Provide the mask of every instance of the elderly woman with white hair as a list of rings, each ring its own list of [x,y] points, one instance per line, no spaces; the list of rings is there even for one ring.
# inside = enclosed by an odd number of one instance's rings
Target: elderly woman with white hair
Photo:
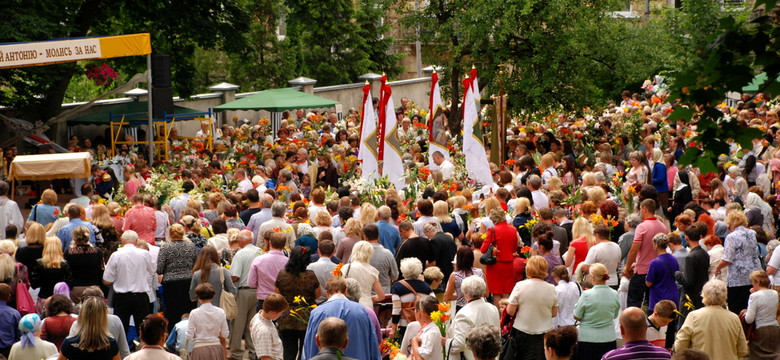
[[[487,283],[479,276],[473,275],[464,279],[461,285],[461,290],[466,299],[467,303],[453,318],[450,330],[451,338],[443,339],[445,348],[448,353],[448,357],[455,359],[460,358],[461,352],[467,360],[472,360],[476,358],[473,350],[468,349],[466,345],[466,338],[470,330],[477,326],[484,324],[490,325],[498,328],[500,324],[499,314],[497,308],[492,304],[486,301],[483,296],[485,294]]]
[[[400,269],[403,279],[396,282],[392,285],[391,290],[393,306],[391,324],[390,326],[393,334],[399,329],[402,338],[409,323],[416,321],[414,314],[414,308],[416,300],[424,295],[434,295],[433,291],[427,283],[419,279],[423,271],[423,266],[418,258],[412,257],[402,259],[400,263]]]
[[[726,309],[727,293],[726,284],[722,281],[715,279],[706,283],[702,290],[702,300],[705,307],[689,313],[677,334],[674,346],[674,351],[678,352],[688,348],[702,351],[708,354],[718,354],[718,358],[727,359],[733,359],[746,356],[748,352],[747,342],[738,316]]]
[[[345,278],[353,278],[358,280],[362,292],[360,296],[360,304],[369,307],[373,306],[373,302],[377,302],[382,300],[386,297],[378,278],[378,270],[369,264],[373,254],[373,248],[371,244],[366,241],[359,241],[353,248],[350,258],[350,262],[342,267],[341,272]],[[374,297],[371,294],[372,288],[375,293]]]
[[[772,212],[772,207],[763,200],[757,193],[749,192],[746,196],[744,206],[746,212],[752,209],[757,209],[761,214],[763,218],[763,222],[760,224],[767,233],[774,234],[774,218]]]

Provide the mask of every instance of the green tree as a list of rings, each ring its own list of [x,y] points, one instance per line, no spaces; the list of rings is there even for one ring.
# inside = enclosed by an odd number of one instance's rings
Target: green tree
[[[327,85],[349,83],[354,82],[357,77],[370,71],[387,73],[390,77],[400,73],[400,68],[397,64],[402,54],[389,54],[388,50],[393,41],[391,37],[382,37],[390,28],[385,24],[380,24],[380,19],[386,14],[387,6],[383,0],[327,0],[300,0],[296,1],[288,0],[286,4],[288,9],[287,20],[287,39],[289,46],[285,59],[293,64],[292,77],[303,76],[318,79],[318,84]]]
[[[695,113],[701,115],[696,123],[698,134],[692,140],[699,146],[689,146],[681,159],[681,163],[695,165],[704,173],[716,170],[716,163],[719,155],[729,153],[729,140],[733,140],[744,148],[750,148],[752,140],[763,135],[760,130],[748,127],[734,120],[726,121],[716,107],[723,99],[725,94],[730,91],[741,91],[742,87],[749,84],[757,73],[765,72],[768,80],[761,84],[757,93],[780,95],[780,48],[778,40],[780,33],[780,25],[776,1],[766,0],[757,0],[753,9],[753,19],[749,20],[730,14],[719,18],[719,29],[709,43],[701,50],[702,60],[671,74],[674,80],[671,97],[682,99],[668,119],[673,120],[681,119],[689,122]]]
[[[172,78],[175,91],[181,96],[188,96],[194,92],[194,78],[193,53],[197,47],[216,48],[229,52],[243,52],[247,43],[242,35],[248,30],[249,18],[247,13],[232,0],[201,0],[197,1],[177,0],[155,1],[61,0],[6,0],[0,13],[0,42],[40,41],[55,38],[62,38],[149,32],[152,38],[152,48],[154,52],[172,54]],[[31,120],[48,119],[58,114],[70,80],[81,69],[74,63],[18,69],[0,70],[0,103],[20,109],[20,117]],[[129,74],[145,70],[146,62],[142,57],[111,59],[111,65]]]

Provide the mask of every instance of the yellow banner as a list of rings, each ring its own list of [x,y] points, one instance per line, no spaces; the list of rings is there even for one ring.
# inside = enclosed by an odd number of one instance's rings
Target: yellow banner
[[[0,69],[9,68],[55,64],[60,63],[109,58],[131,56],[146,55],[151,53],[151,42],[149,33],[136,34],[49,41],[6,44],[0,45]]]

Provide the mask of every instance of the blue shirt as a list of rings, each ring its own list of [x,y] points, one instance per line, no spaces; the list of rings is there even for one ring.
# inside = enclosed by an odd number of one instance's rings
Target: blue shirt
[[[295,243],[296,246],[301,246],[308,247],[310,248],[312,253],[316,253],[318,250],[318,244],[317,239],[310,235],[305,235],[298,238]]]
[[[379,239],[381,244],[393,254],[394,257],[397,253],[396,250],[400,247],[402,242],[401,239],[400,234],[398,229],[384,220],[377,221],[377,225],[379,232]]]
[[[9,348],[21,338],[21,332],[18,328],[18,324],[21,318],[20,313],[15,309],[7,305],[6,302],[0,301],[0,348]]]
[[[61,228],[57,233],[57,237],[62,241],[63,247],[63,252],[70,248],[70,244],[72,239],[71,233],[79,226],[83,226],[87,227],[90,231],[90,244],[95,245],[95,239],[94,228],[92,224],[77,218],[75,219],[71,219],[69,223]]]
[[[652,312],[656,303],[662,300],[671,300],[677,305],[679,302],[679,293],[675,279],[674,273],[679,271],[679,265],[676,258],[671,254],[666,253],[660,255],[655,259],[650,262],[649,268],[645,281],[653,283],[649,290],[649,300],[648,309]]]
[[[265,208],[251,216],[249,221],[246,225],[249,230],[253,232],[253,244],[256,245],[257,240],[259,233],[259,229],[262,224],[272,218],[272,213],[270,208]]]
[[[60,208],[57,206],[40,203],[41,204],[36,204],[28,217],[27,221],[35,221],[39,223],[44,227],[49,224],[57,220],[61,212]]]
[[[344,356],[365,360],[381,360],[376,332],[364,306],[356,302],[349,301],[342,294],[335,294],[330,299],[310,312],[309,325],[306,332],[301,360],[307,360],[315,356],[319,352],[315,341],[315,337],[320,322],[328,317],[337,317],[345,321],[347,325],[349,342],[347,348],[343,352]]]

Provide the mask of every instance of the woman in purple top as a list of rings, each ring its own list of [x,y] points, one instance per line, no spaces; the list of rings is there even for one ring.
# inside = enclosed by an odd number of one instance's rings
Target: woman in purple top
[[[667,253],[667,248],[669,241],[669,237],[663,233],[658,233],[653,238],[654,248],[658,254],[658,258],[651,260],[645,281],[649,291],[649,299],[648,310],[651,314],[655,305],[662,300],[671,300],[679,309],[679,291],[675,279],[675,273],[679,271],[679,264],[673,254]],[[666,342],[666,348],[670,348],[673,346],[678,320],[674,319],[667,327]]]
[[[667,253],[666,249],[670,240],[666,234],[656,234],[653,238],[654,248],[658,254],[657,258],[651,261],[646,278],[646,284],[649,289],[649,299],[648,310],[653,311],[655,304],[662,300],[670,300],[677,304],[679,299],[679,294],[674,277],[675,272],[679,271],[679,266],[676,258],[672,255]]]
[[[544,257],[548,264],[547,275],[544,280],[553,285],[557,284],[554,279],[552,273],[555,266],[562,265],[561,257],[552,253],[553,245],[554,247],[552,229],[550,225],[544,222],[539,222],[534,225],[532,232],[533,238],[537,242],[540,256]]]

